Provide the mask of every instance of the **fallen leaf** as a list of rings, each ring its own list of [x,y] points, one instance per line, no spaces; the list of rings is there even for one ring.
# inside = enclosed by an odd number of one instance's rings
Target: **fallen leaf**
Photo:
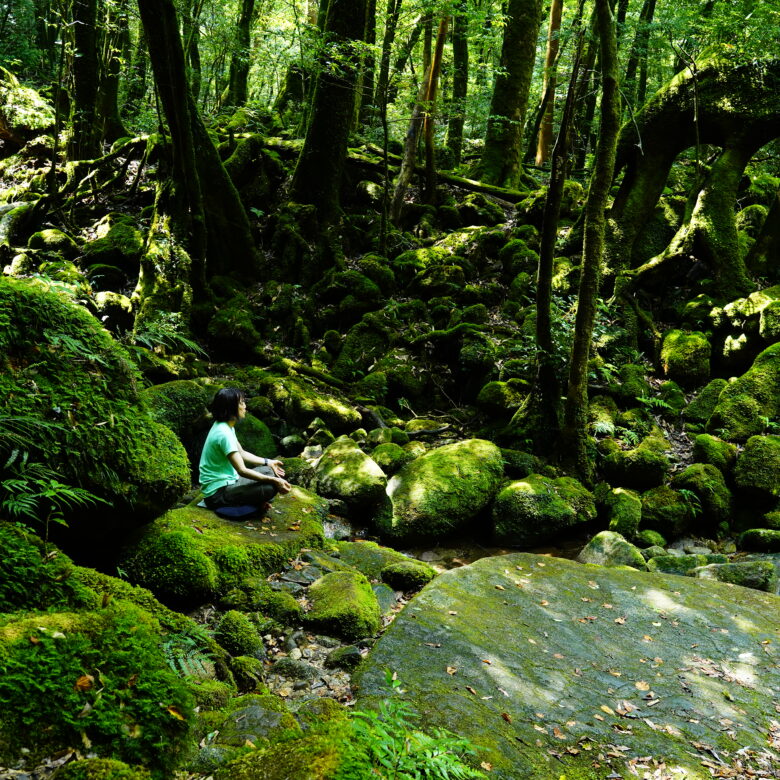
[[[492,771],[493,766],[489,762],[483,761],[480,765],[483,770],[487,771]]]
[[[533,638],[528,638],[528,642],[534,645],[538,644],[537,643]]]
[[[605,705],[601,705],[600,708],[602,711],[610,715],[615,715],[615,713],[609,706]]]
[[[495,589],[503,591],[505,590],[505,587],[501,585],[494,585]]]
[[[650,689],[650,685],[648,682],[644,681],[639,681],[635,682],[635,687],[639,690],[643,691],[647,691]]]
[[[654,641],[652,637],[648,635],[643,635],[642,639],[646,642],[650,642]]]
[[[598,714],[594,714],[594,718],[600,721],[604,721],[604,717]]]
[[[447,674],[451,675],[452,676],[456,674],[457,672],[457,668],[451,666],[447,666],[446,669]]]
[[[426,642],[425,645],[432,648],[439,648],[442,646],[441,643],[430,643]]]
[[[626,617],[623,616],[624,617],[615,618],[614,623],[621,625],[624,625],[626,622]]]
[[[537,562],[536,566],[537,565],[539,567],[545,567],[546,565],[545,563],[541,562]]]
[[[256,745],[251,740],[247,739],[246,738],[244,745],[242,746],[248,748],[252,749],[256,749]]]
[[[553,653],[553,657],[557,659],[564,659],[565,657],[565,656],[559,653],[555,653],[554,655]]]
[[[74,686],[74,689],[82,692],[90,690],[94,685],[94,677],[91,675],[81,675],[77,680]]]
[[[492,665],[492,661],[491,661],[488,659],[484,659],[483,658],[482,663],[489,665]]]
[[[447,613],[450,615],[456,615],[458,614],[457,611],[453,611],[451,610]]]
[[[541,606],[548,606],[549,604],[549,602],[547,600],[543,600],[539,602]]]
[[[466,686],[466,690],[476,696],[478,695],[476,690],[472,687],[470,686]]]
[[[599,589],[599,584],[594,581],[588,581],[588,586],[593,589]]]
[[[608,603],[603,603],[601,606],[606,609],[613,609],[613,605]]]
[[[566,737],[564,733],[557,727],[553,727],[553,734],[556,738],[561,739],[565,739]]]
[[[169,713],[175,718],[179,720],[184,721],[185,717],[177,707],[170,705],[166,707],[166,708]]]
[[[547,729],[537,724],[534,724],[534,729],[541,733],[547,734]]]
[[[512,723],[512,719],[510,715],[506,712],[501,712],[501,716],[506,722],[511,724]]]

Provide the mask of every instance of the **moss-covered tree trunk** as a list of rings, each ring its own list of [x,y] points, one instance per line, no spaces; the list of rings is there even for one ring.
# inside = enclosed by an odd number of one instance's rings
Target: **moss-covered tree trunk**
[[[430,75],[427,88],[425,102],[426,107],[423,125],[425,142],[425,165],[426,171],[425,180],[424,195],[426,203],[434,203],[436,186],[435,141],[435,125],[437,93],[445,42],[447,36],[449,20],[449,15],[444,15],[440,21],[433,58],[430,65]]]
[[[102,48],[103,49],[102,74],[100,81],[98,97],[98,113],[101,126],[101,140],[111,143],[128,135],[120,117],[118,101],[121,66],[129,45],[129,31],[127,5],[127,0],[122,0],[118,4],[109,6],[107,13],[107,21]]]
[[[230,62],[229,73],[228,93],[224,104],[231,106],[241,106],[246,103],[248,91],[248,78],[250,63],[250,46],[251,26],[255,5],[255,0],[242,0],[241,10],[237,21],[235,43]]]
[[[521,175],[521,142],[529,91],[536,55],[536,43],[541,21],[541,0],[508,0],[500,64],[500,69],[496,75],[489,113],[484,149],[477,171],[477,176],[488,183],[511,188],[517,188]]]
[[[557,58],[559,47],[559,37],[563,5],[562,0],[552,0],[549,20],[544,75],[544,92],[547,97],[539,128],[535,161],[536,165],[541,165],[549,161],[553,135],[553,123],[555,96],[555,90],[557,78]]]
[[[367,0],[367,14],[366,19],[365,42],[370,48],[363,56],[363,64],[360,75],[360,85],[357,109],[358,125],[369,125],[376,115],[376,107],[373,102],[376,70],[376,59],[373,53],[373,48],[376,44],[377,0]]]
[[[609,0],[596,0],[596,7],[600,45],[601,76],[602,86],[599,138],[585,211],[584,243],[567,395],[564,412],[564,423],[560,440],[560,458],[567,468],[589,484],[592,480],[593,464],[587,453],[588,365],[595,316],[604,243],[606,208],[615,166],[616,150],[620,126],[620,101],[618,89],[618,64],[615,26]]]
[[[466,100],[468,92],[469,60],[468,31],[468,20],[466,0],[458,0],[453,15],[452,46],[453,56],[452,71],[452,91],[446,143],[452,157],[452,163],[455,167],[460,164],[462,150],[466,108]]]
[[[778,190],[772,202],[761,230],[746,260],[746,266],[759,275],[776,279],[780,277],[780,190]]]
[[[70,123],[72,129],[67,151],[70,160],[92,159],[99,156],[100,131],[96,114],[99,80],[99,73],[97,49],[97,0],[73,0],[72,10],[74,43],[73,72],[74,84]]]
[[[314,89],[311,116],[304,143],[293,177],[290,193],[291,200],[316,206],[321,225],[334,224],[340,213],[340,191],[348,138],[354,112],[358,61],[353,44],[362,40],[365,30],[366,0],[330,0],[325,25],[325,51]]]

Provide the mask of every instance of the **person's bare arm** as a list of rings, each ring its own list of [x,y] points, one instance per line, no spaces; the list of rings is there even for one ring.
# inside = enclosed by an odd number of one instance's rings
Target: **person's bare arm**
[[[240,453],[244,463],[250,466],[264,466],[266,465],[273,470],[277,477],[284,477],[285,473],[282,462],[278,460],[269,459],[254,455],[242,447]]]
[[[236,451],[232,452],[228,455],[228,459],[240,477],[243,477],[254,481],[270,483],[276,485],[280,493],[288,493],[291,489],[291,485],[285,480],[274,470],[277,476],[270,476],[262,474],[247,467],[247,463],[244,458],[242,452]],[[265,459],[254,456],[249,453],[251,457],[256,463],[249,461],[250,465],[264,465]],[[269,466],[273,468],[272,463],[279,463],[279,461],[267,461]]]

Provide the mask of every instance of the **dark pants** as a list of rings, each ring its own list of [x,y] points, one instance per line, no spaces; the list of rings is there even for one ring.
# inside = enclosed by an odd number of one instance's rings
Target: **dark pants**
[[[204,502],[209,509],[214,510],[224,506],[237,506],[248,505],[260,507],[266,502],[271,500],[277,494],[277,489],[275,485],[268,482],[260,482],[246,478],[240,477],[237,482],[219,489],[212,495],[204,498]],[[277,476],[269,466],[256,466],[252,470],[267,476]]]

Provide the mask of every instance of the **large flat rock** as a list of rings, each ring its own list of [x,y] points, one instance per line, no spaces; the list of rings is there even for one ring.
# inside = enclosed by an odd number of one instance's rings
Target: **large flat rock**
[[[408,698],[419,711],[425,726],[442,726],[468,737],[482,749],[479,760],[492,764],[491,778],[657,778],[778,777],[780,748],[780,601],[777,596],[731,585],[676,576],[588,566],[566,560],[521,553],[482,559],[471,565],[442,574],[411,601],[374,648],[357,678],[359,707],[386,696],[385,669],[396,671]]]

